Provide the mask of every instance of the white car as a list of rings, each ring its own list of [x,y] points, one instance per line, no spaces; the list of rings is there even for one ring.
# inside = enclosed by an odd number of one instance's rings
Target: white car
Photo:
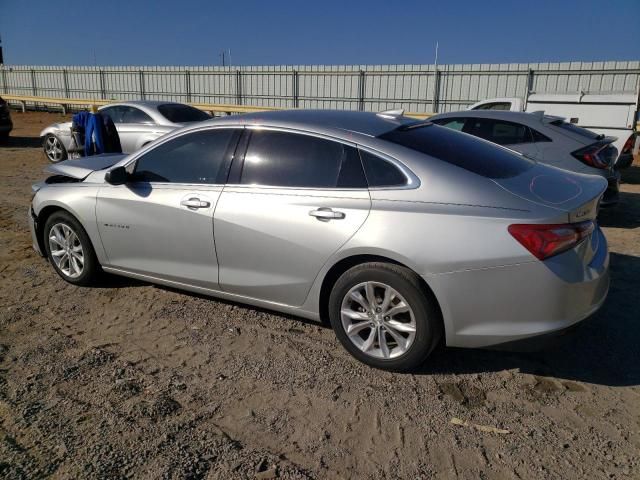
[[[536,112],[543,111],[547,115],[564,117],[567,122],[589,130],[605,137],[616,137],[612,144],[617,148],[619,155],[616,164],[616,169],[627,168],[633,161],[633,154],[637,155],[640,147],[640,137],[636,133],[636,123],[639,106],[637,94],[625,93],[612,93],[611,94],[581,93],[556,94],[532,93],[525,99],[515,97],[507,98],[494,98],[481,101],[470,106],[469,110],[497,110],[523,112]]]
[[[114,123],[119,135],[123,153],[132,153],[161,136],[175,129],[191,123],[206,120],[211,118],[208,114],[198,109],[185,104],[161,101],[131,101],[106,105],[98,109],[100,113],[108,115]],[[42,139],[44,152],[50,162],[56,163],[68,158],[68,151],[73,143],[71,132],[72,122],[51,124],[39,134]]]

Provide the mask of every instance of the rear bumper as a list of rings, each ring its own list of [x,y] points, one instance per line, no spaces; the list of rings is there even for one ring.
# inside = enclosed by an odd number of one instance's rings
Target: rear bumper
[[[620,171],[615,170],[613,176],[607,178],[608,185],[607,189],[604,194],[601,203],[601,207],[607,207],[612,206],[618,203],[619,199],[619,190],[621,175]]]
[[[595,252],[590,264],[585,266],[581,260],[579,247],[542,262],[534,261],[517,265],[423,276],[439,301],[444,320],[447,346],[460,347],[492,347],[560,333],[594,314],[602,305],[606,299],[609,287],[609,255],[605,237],[599,229],[590,242]]]

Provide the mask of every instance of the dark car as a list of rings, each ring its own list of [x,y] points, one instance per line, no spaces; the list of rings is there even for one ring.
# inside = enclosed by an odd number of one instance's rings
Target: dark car
[[[0,139],[4,139],[7,138],[13,127],[8,104],[5,100],[0,97]]]

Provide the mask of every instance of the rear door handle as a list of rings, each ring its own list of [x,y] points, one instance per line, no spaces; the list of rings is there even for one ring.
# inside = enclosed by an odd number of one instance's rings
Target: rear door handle
[[[181,205],[191,209],[207,208],[211,205],[209,201],[205,201],[195,197],[187,199],[181,201],[180,203]]]
[[[345,213],[338,211],[334,211],[330,208],[322,207],[315,210],[309,211],[309,215],[317,218],[320,220],[343,219],[345,218]]]

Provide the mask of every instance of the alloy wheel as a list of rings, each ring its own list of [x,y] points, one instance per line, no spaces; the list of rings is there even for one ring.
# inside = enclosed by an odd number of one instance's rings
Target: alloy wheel
[[[62,144],[58,138],[50,134],[45,140],[45,153],[50,161],[54,162],[58,162],[62,160],[63,154],[63,148]]]
[[[414,342],[416,331],[416,323],[414,313],[407,301],[394,289],[388,285],[378,282],[363,282],[350,289],[343,299],[340,312],[342,325],[347,336],[352,343],[364,353],[375,358],[388,359],[396,358],[406,353]]]
[[[77,235],[67,224],[61,223],[57,223],[50,229],[48,238],[49,240],[49,249],[53,260],[58,269],[66,276],[70,278],[78,278],[83,273],[85,260],[83,248]]]

